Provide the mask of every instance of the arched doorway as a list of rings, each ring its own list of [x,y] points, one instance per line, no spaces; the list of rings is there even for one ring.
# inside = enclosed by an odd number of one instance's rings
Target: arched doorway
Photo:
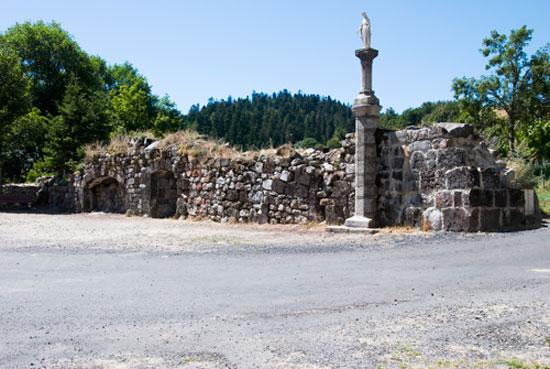
[[[96,180],[90,183],[85,190],[84,207],[84,211],[99,211],[115,213],[123,213],[126,211],[124,190],[118,181],[111,177],[105,177]]]
[[[176,213],[177,201],[178,197],[176,176],[172,171],[160,170],[161,171],[154,172],[151,177],[151,199],[150,203],[151,213],[151,217],[156,218],[165,218],[174,216]]]

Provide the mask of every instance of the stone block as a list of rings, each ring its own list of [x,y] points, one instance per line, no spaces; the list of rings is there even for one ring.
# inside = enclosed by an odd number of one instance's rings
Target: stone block
[[[278,179],[274,179],[272,185],[272,189],[279,194],[283,194],[285,191],[285,183],[282,181]]]
[[[309,186],[310,182],[311,179],[309,174],[308,174],[304,171],[301,170],[296,173],[296,181],[297,183],[302,185]]]
[[[493,207],[493,191],[489,190],[473,189],[464,194],[464,206],[477,207]]]
[[[500,182],[500,170],[496,168],[483,168],[485,169],[481,169],[481,174],[482,184],[483,188],[490,189],[494,189],[499,188],[501,187]]]
[[[266,190],[271,190],[273,185],[273,180],[269,179],[267,179],[262,182],[262,188]]]
[[[420,189],[424,191],[425,190],[434,190],[442,188],[445,188],[444,174],[442,170],[436,170],[434,171],[425,171],[420,173]]]
[[[422,224],[423,219],[422,215],[423,215],[422,209],[418,207],[408,207],[403,210],[404,214],[403,215],[403,220],[405,225],[411,227],[420,227]]]
[[[417,151],[426,152],[431,149],[431,141],[425,140],[423,141],[417,141],[413,142],[408,146],[409,150],[409,152],[413,152]]]
[[[451,192],[447,191],[443,191],[436,193],[434,197],[435,201],[435,206],[439,208],[443,208],[452,207],[453,205],[453,195]]]
[[[424,213],[423,229],[427,230],[428,229],[439,231],[442,227],[442,214],[440,210],[433,208],[428,208]]]
[[[309,187],[300,184],[296,186],[296,195],[301,198],[308,198],[309,193],[308,188]]]
[[[447,189],[466,189],[474,187],[479,187],[480,181],[479,173],[476,168],[464,166],[449,170],[445,174],[445,180]]]
[[[525,205],[524,209],[524,213],[526,216],[533,215],[535,214],[537,206],[535,200],[536,195],[533,189],[525,189],[524,191],[523,189],[524,195]]]
[[[325,216],[327,224],[333,225],[342,224],[344,221],[344,213],[343,208],[336,206],[332,205],[328,205],[325,209]]]
[[[234,190],[229,190],[226,195],[225,198],[230,201],[238,201],[240,196],[238,191]]]
[[[473,125],[465,123],[453,123],[446,122],[442,123],[437,123],[432,127],[442,129],[446,132],[452,137],[463,137],[465,138],[471,135],[474,131]]]
[[[522,212],[518,209],[509,209],[504,212],[504,216],[503,223],[504,227],[508,229],[516,229],[521,227],[524,220],[524,216]]]
[[[274,171],[275,165],[271,159],[269,158],[268,157],[263,166],[263,173],[273,173]]]
[[[442,167],[451,168],[460,166],[464,166],[466,164],[465,159],[465,152],[463,149],[455,148],[449,148],[440,150],[439,149],[437,161],[438,165]]]
[[[426,160],[425,155],[421,152],[416,151],[412,154],[409,161],[410,167],[412,169],[418,171],[422,171],[426,170]]]
[[[352,190],[352,188],[349,183],[348,181],[342,180],[340,181],[335,181],[333,185],[332,194],[333,197],[337,197],[346,196],[350,194]]]
[[[469,222],[466,221],[467,218],[465,210],[462,208],[447,208],[442,210],[443,220],[443,230],[448,231],[453,231],[457,232],[466,230]]]
[[[497,190],[495,191],[494,192],[494,205],[495,207],[504,208],[508,206],[507,202],[508,198],[506,190]]]
[[[481,209],[480,224],[479,230],[485,232],[495,232],[499,230],[501,226],[501,217],[502,209]]]
[[[285,187],[285,194],[289,196],[290,197],[294,197],[297,191],[297,186],[293,181],[292,183],[288,183]]]
[[[280,175],[279,179],[284,182],[289,182],[293,180],[294,178],[294,173],[290,172],[286,170],[283,170]]]
[[[276,204],[276,200],[274,196],[270,195],[266,195],[264,198],[263,204],[266,205],[271,206],[269,205],[274,205]]]
[[[462,207],[463,205],[463,192],[461,191],[454,191],[453,196],[453,206],[456,207]]]
[[[334,201],[334,205],[342,207],[344,207],[346,206],[348,201],[348,197],[338,197],[333,199]]]
[[[526,205],[525,204],[524,194],[522,190],[508,190],[509,194],[509,206],[511,207],[522,208]]]

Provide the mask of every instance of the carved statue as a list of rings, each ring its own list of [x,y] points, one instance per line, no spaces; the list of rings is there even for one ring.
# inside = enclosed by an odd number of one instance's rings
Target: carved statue
[[[370,48],[371,44],[371,26],[370,21],[365,12],[363,12],[362,15],[363,16],[363,20],[357,32],[360,36],[363,42],[363,46],[367,49]]]

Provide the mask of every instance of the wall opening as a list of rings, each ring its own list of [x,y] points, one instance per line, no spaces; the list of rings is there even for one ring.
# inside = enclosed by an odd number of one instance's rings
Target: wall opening
[[[113,178],[107,177],[95,181],[89,184],[85,189],[84,206],[84,211],[100,211],[114,213],[124,213],[126,209],[124,198],[124,191],[120,183]]]
[[[176,212],[178,195],[177,186],[177,182],[175,174],[171,171],[161,170],[152,174],[151,181],[151,199],[150,203],[151,211],[151,217],[156,218],[166,218],[175,216]]]

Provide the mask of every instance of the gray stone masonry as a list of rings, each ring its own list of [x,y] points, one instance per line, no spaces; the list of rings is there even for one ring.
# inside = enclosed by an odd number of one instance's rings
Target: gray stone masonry
[[[316,222],[338,225],[355,213],[355,134],[348,134],[341,147],[327,152],[312,149],[297,151],[291,150],[286,154],[256,155],[247,159],[240,157],[229,158],[211,157],[195,158],[171,146],[161,150],[158,146],[145,150],[145,146],[137,144],[126,153],[96,155],[87,162],[84,169],[67,185],[47,183],[50,204],[61,210],[76,211],[107,211],[149,216],[206,219],[219,222],[246,222],[292,224]],[[375,195],[379,226],[403,225],[425,229],[453,231],[492,231],[522,228],[528,219],[524,191],[515,184],[512,171],[494,156],[470,125],[444,123],[431,127],[392,131],[376,130],[376,134],[368,136],[376,145],[370,156],[375,155],[375,160],[364,165],[365,171],[372,171],[376,162],[375,192],[368,192],[372,187],[365,187],[366,196]]]

